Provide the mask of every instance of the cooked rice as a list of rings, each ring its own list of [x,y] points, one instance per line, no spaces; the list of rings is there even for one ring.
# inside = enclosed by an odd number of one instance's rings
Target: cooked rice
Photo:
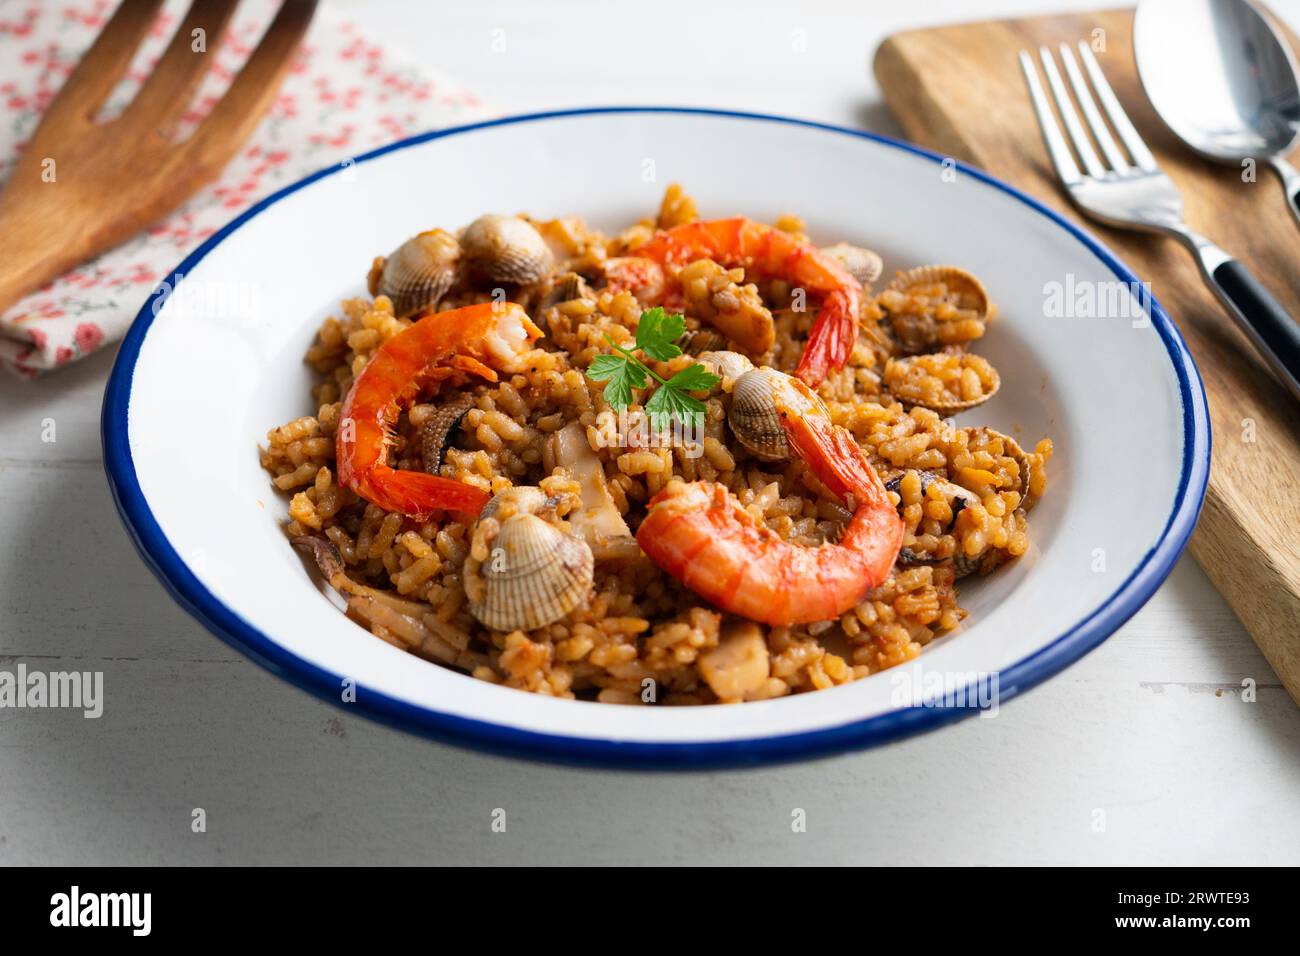
[[[955,407],[961,404],[972,406],[990,397],[997,389],[999,382],[998,373],[986,359],[970,353],[958,354],[939,353],[887,359],[883,375],[883,385],[893,397],[906,404],[938,409]]]
[[[958,605],[957,571],[973,568],[985,575],[1029,548],[1026,509],[1044,492],[1051,441],[1044,438],[1027,454],[1011,439],[985,427],[961,427],[914,403],[938,393],[963,394],[988,384],[992,366],[974,355],[940,355],[913,377],[891,375],[889,357],[914,352],[919,335],[933,352],[982,336],[985,324],[932,289],[864,297],[862,332],[847,366],[829,376],[819,390],[833,418],[862,444],[882,478],[892,482],[907,532],[894,574],[838,620],[788,627],[751,626],[714,608],[648,560],[598,561],[587,601],[555,624],[527,632],[489,631],[470,614],[462,572],[474,540],[473,528],[455,517],[418,522],[365,501],[335,481],[334,456],[342,400],[377,348],[410,325],[383,295],[345,300],[339,315],[325,320],[305,358],[322,377],[312,392],[318,411],[270,430],[260,459],[278,489],[289,494],[287,535],[322,535],[335,546],[354,589],[349,614],[383,640],[483,680],[537,693],[618,703],[696,704],[769,698],[843,684],[912,659],[935,637],[956,628],[968,613]],[[694,458],[685,447],[604,447],[599,437],[616,415],[584,370],[608,347],[605,336],[630,347],[642,306],[630,293],[599,290],[586,297],[545,304],[546,288],[509,289],[547,332],[528,371],[466,388],[474,403],[454,431],[439,474],[494,494],[514,485],[537,485],[561,502],[579,487],[551,458],[546,438],[573,421],[585,428],[618,510],[635,533],[650,498],[674,479],[720,481],[751,515],[788,541],[811,547],[837,540],[850,515],[800,461],[758,461],[733,438],[727,426],[728,391],[716,386],[708,396],[702,453]],[[748,283],[742,271],[704,260],[684,268],[683,305],[690,333],[707,334],[710,310],[770,310],[776,325],[776,345],[756,363],[793,372],[816,312],[791,310],[791,290],[784,282]],[[627,254],[654,232],[698,218],[694,202],[674,185],[657,213],[610,240],[575,219],[532,221],[560,256],[555,273],[596,274],[605,257]],[[420,430],[446,396],[417,403],[398,417],[390,464],[401,469],[422,469]],[[488,300],[492,292],[461,283],[439,306],[443,309]],[[686,355],[654,367],[665,376],[694,361]],[[966,490],[960,505],[934,477]],[[803,224],[788,216],[779,228],[802,234]]]

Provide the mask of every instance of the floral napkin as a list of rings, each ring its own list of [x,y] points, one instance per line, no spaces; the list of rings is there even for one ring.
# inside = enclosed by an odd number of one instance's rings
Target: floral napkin
[[[327,9],[319,9],[299,54],[267,116],[220,176],[163,221],[25,298],[0,318],[0,363],[27,377],[67,364],[121,338],[148,295],[187,254],[236,215],[266,195],[312,171],[419,131],[473,121],[490,113],[464,88],[365,34]],[[47,106],[113,12],[112,0],[0,0],[0,45],[6,52],[0,63],[0,184],[5,180]],[[277,0],[243,0],[183,123],[193,128],[226,88],[278,9]],[[120,113],[162,52],[188,7],[188,0],[168,0],[102,115]]]

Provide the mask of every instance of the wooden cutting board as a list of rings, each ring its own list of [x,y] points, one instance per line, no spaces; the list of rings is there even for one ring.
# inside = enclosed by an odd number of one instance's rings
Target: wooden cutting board
[[[1260,166],[1256,183],[1243,183],[1241,170],[1202,161],[1184,148],[1157,118],[1141,90],[1132,52],[1131,9],[967,24],[901,33],[886,40],[875,53],[874,69],[889,106],[911,140],[973,164],[1001,177],[1091,229],[1148,281],[1181,330],[1204,378],[1213,430],[1213,459],[1205,507],[1190,545],[1192,553],[1237,614],[1296,701],[1300,703],[1300,411],[1202,283],[1192,258],[1172,241],[1114,229],[1085,220],[1072,207],[1052,174],[1017,60],[1018,50],[1088,39],[1122,104],[1161,165],[1184,192],[1187,222],[1242,260],[1292,313],[1300,318],[1300,233],[1287,210],[1281,188],[1270,169]],[[1295,35],[1284,31],[1293,48],[1300,52]]]

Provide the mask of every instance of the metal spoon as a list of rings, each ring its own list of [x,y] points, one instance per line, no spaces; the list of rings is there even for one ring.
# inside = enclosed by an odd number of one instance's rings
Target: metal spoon
[[[1249,0],[1140,0],[1134,23],[1134,50],[1140,78],[1147,95],[1161,119],[1187,146],[1208,159],[1236,166],[1249,159],[1267,161],[1281,177],[1291,211],[1300,224],[1300,173],[1284,158],[1300,138],[1300,81],[1290,48],[1272,25]]]

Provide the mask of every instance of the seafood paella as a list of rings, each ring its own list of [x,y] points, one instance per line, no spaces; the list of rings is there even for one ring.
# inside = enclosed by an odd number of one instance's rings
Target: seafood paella
[[[1046,489],[1050,438],[1029,447],[991,427],[953,422],[998,392],[1000,372],[975,351],[997,310],[978,278],[955,266],[920,265],[884,280],[878,254],[847,243],[816,247],[798,218],[702,220],[691,198],[674,184],[655,214],[610,237],[573,218],[485,215],[460,229],[430,228],[372,261],[367,297],[350,299],[322,325],[305,358],[321,376],[311,395],[318,412],[270,429],[260,462],[289,497],[286,535],[317,569],[356,622],[395,647],[490,682],[541,694],[625,704],[698,704],[761,700],[840,685],[907,661],[962,621],[961,579],[988,574],[1029,549],[1028,514]]]

